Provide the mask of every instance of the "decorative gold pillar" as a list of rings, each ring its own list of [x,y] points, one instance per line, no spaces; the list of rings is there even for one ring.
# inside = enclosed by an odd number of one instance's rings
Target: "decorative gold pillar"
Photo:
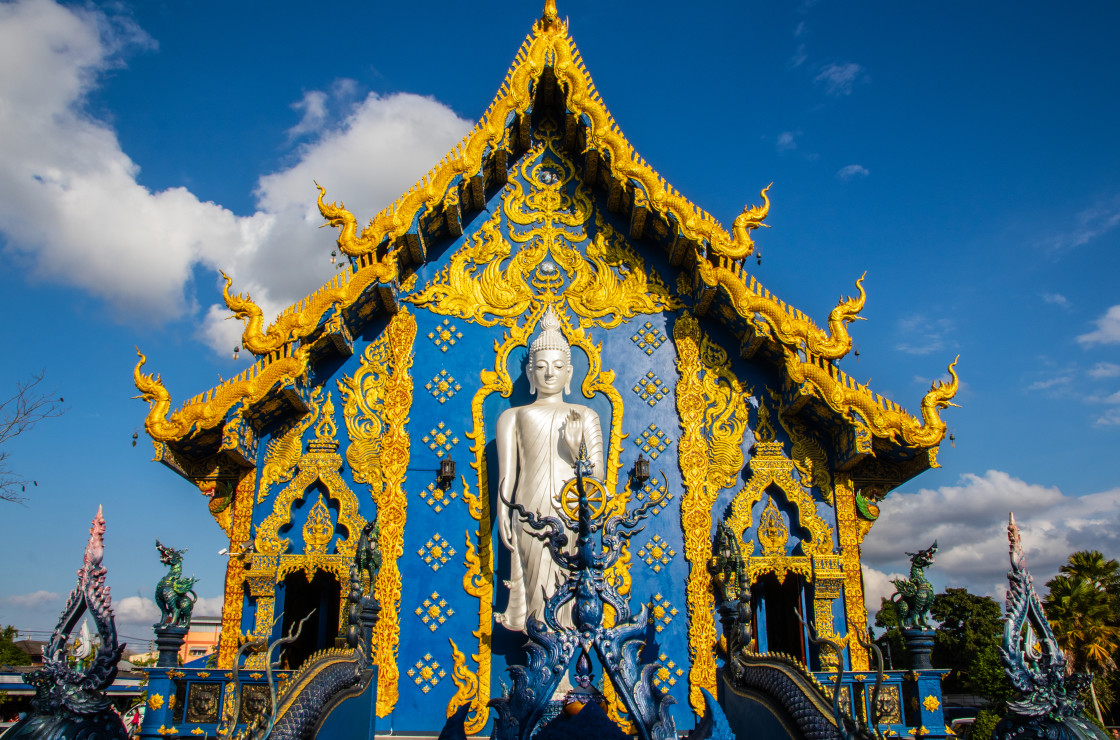
[[[231,554],[228,558],[224,590],[221,631],[219,639],[218,668],[231,668],[238,648],[243,605],[242,585],[246,568],[244,560]],[[229,540],[229,553],[238,552],[243,543],[250,539],[255,488],[256,468],[242,469],[235,491],[233,506],[234,511]]]
[[[858,640],[850,639],[855,634],[867,636],[867,615],[864,598],[860,556],[860,544],[867,530],[861,527],[856,506],[855,490],[850,477],[843,473],[837,473],[834,490],[844,582],[845,614],[849,638],[848,646],[852,670],[869,670],[869,660],[868,651],[860,645]]]

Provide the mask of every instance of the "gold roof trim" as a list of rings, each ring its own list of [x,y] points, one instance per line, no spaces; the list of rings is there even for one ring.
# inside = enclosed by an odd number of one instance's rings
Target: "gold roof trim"
[[[145,422],[145,430],[155,441],[164,442],[181,439],[198,430],[211,428],[223,422],[230,409],[243,400],[250,405],[260,401],[277,385],[293,382],[307,372],[310,347],[300,347],[294,351],[288,346],[260,360],[237,376],[206,392],[187,401],[181,409],[169,415],[171,407],[169,393],[162,383],[161,376],[141,373],[141,369],[146,362],[146,356],[137,349],[138,361],[134,369],[134,382],[141,395],[135,397],[148,401],[150,406]]]
[[[258,354],[275,350],[279,345],[313,332],[321,315],[333,304],[350,305],[370,283],[394,283],[399,276],[397,258],[401,246],[397,239],[407,233],[422,209],[441,211],[447,196],[458,195],[454,186],[459,178],[481,171],[486,153],[510,150],[508,122],[528,111],[533,101],[533,82],[539,80],[545,69],[551,67],[559,84],[566,86],[568,110],[587,123],[587,146],[605,155],[611,178],[624,183],[634,179],[644,190],[644,206],[677,223],[682,236],[698,248],[708,244],[713,253],[731,259],[742,259],[754,252],[750,232],[762,225],[770,207],[766,190],[762,190],[762,206],[746,206],[728,233],[715,218],[686,199],[647,164],[629,143],[605,107],[569,34],[567,23],[556,19],[554,4],[546,9],[517,53],[501,87],[484,115],[463,140],[403,196],[372,218],[368,226],[359,233],[356,218],[341,204],[324,201],[325,189],[319,186],[318,204],[323,218],[340,231],[337,243],[343,254],[362,258],[354,274],[361,277],[360,286],[343,294],[325,287],[303,309],[291,308],[264,331],[260,309],[246,296],[227,296],[227,306],[246,322],[242,346]]]
[[[824,358],[809,355],[804,361],[794,352],[787,349],[783,352],[784,366],[790,380],[815,392],[831,408],[847,419],[857,413],[866,423],[874,436],[913,448],[931,448],[937,446],[944,438],[947,428],[940,418],[940,411],[949,406],[960,406],[952,401],[959,387],[959,380],[955,369],[959,356],[947,367],[951,380],[947,383],[939,380],[933,381],[930,389],[921,401],[921,420],[915,417],[897,404],[871,391],[867,385],[859,383]]]
[[[265,330],[262,311],[248,295],[230,294],[231,278],[224,273],[223,295],[230,310],[245,322],[242,345],[261,359],[239,376],[189,400],[170,416],[170,398],[159,377],[140,373],[145,357],[141,354],[134,374],[136,386],[150,406],[144,427],[154,439],[167,442],[220,423],[236,402],[257,403],[278,383],[293,380],[307,372],[307,347],[296,348],[295,342],[316,332],[326,311],[349,309],[371,286],[399,284],[398,255],[406,235],[422,209],[442,211],[448,203],[458,200],[457,180],[481,172],[487,152],[509,151],[512,128],[506,124],[527,112],[533,101],[533,85],[549,67],[567,93],[567,108],[580,120],[587,119],[587,147],[603,155],[611,178],[632,189],[644,207],[677,224],[681,236],[692,244],[693,263],[703,284],[724,289],[734,311],[779,345],[792,381],[813,388],[832,409],[845,416],[854,411],[866,419],[873,435],[910,446],[931,447],[939,443],[947,430],[939,415],[957,391],[956,360],[949,367],[951,383],[935,383],[922,402],[922,421],[848,377],[831,362],[848,354],[853,344],[846,325],[859,318],[866,299],[861,277],[856,282],[858,296],[845,298],[828,314],[828,333],[800,311],[776,298],[742,267],[741,260],[754,252],[750,232],[763,225],[769,209],[768,187],[761,192],[762,206],[746,206],[729,233],[709,214],[690,202],[653,170],[631,146],[603,104],[564,22],[557,18],[554,0],[546,0],[544,12],[518,51],[501,87],[481,120],[458,145],[403,196],[375,216],[359,234],[355,217],[340,203],[325,203],[325,189],[316,183],[320,213],[339,233],[338,248],[355,259],[317,291],[287,309]]]
[[[707,285],[724,289],[735,311],[786,347],[797,350],[803,342],[808,353],[830,360],[842,358],[850,351],[853,342],[846,326],[854,320],[865,320],[859,313],[865,305],[866,295],[862,283],[866,276],[866,272],[856,281],[857,297],[844,297],[828,315],[828,333],[820,328],[805,314],[775,297],[739,264],[727,259],[720,259],[717,264],[701,259],[696,262],[700,278]]]

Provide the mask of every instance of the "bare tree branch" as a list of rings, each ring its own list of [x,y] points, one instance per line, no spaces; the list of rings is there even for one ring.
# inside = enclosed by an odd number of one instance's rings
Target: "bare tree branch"
[[[13,472],[8,461],[10,452],[2,448],[8,441],[30,430],[42,420],[62,415],[67,410],[62,406],[63,398],[57,397],[54,392],[47,392],[41,386],[46,374],[41,370],[29,380],[18,382],[15,394],[0,403],[0,500],[21,503],[26,500],[25,492],[28,480]]]

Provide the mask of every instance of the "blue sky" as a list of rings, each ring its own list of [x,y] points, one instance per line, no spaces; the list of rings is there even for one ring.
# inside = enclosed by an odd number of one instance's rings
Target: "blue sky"
[[[634,146],[673,186],[726,223],[772,181],[770,228],[756,235],[764,260],[754,271],[768,289],[821,321],[866,269],[867,319],[851,327],[861,357],[842,360],[843,369],[911,409],[959,353],[962,407],[945,413],[956,443],[941,450],[941,465],[891,495],[864,548],[869,592],[881,593],[887,577],[906,568],[900,550],[941,541],[933,581],[999,595],[1006,564],[1005,515],[1015,508],[1032,567],[1043,581],[1074,548],[1093,547],[1118,557],[1120,479],[1112,462],[1120,437],[1120,194],[1118,5],[1086,2],[1057,11],[1041,3],[726,3],[684,8],[678,3],[615,4],[561,1],[560,6],[606,104]],[[333,233],[319,230],[313,178],[365,220],[419,179],[483,113],[541,7],[532,3],[339,3],[316,15],[304,3],[128,2],[84,5],[24,0],[0,3],[0,303],[4,312],[0,397],[41,369],[69,410],[9,445],[12,468],[34,481],[27,506],[2,505],[0,621],[26,629],[50,629],[76,569],[88,523],[100,502],[108,519],[107,562],[125,634],[150,639],[151,589],[161,573],[153,539],[190,549],[184,569],[202,577],[203,610],[217,606],[222,581],[221,536],[197,491],[150,460],[150,443],[130,444],[147,408],[131,397],[136,344],[179,402],[245,367],[230,357],[240,326],[223,320],[216,270],[223,267],[264,306],[277,311],[329,278]]]

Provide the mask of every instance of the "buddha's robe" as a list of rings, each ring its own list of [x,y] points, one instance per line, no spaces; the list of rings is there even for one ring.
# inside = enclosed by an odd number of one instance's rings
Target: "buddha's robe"
[[[570,413],[575,410],[583,421],[583,441],[596,478],[603,479],[603,440],[598,415],[588,407],[568,403],[548,404],[538,403],[510,409],[503,413],[498,424],[499,492],[508,499],[539,515],[555,516],[567,521],[560,507],[559,496],[564,484],[575,477],[574,458],[561,432]],[[511,520],[512,547],[506,543],[511,552],[510,595],[506,611],[495,615],[495,620],[511,630],[524,631],[528,615],[544,622],[544,608],[547,598],[565,578],[565,574],[552,558],[545,543],[529,534],[519,516],[498,497],[497,518],[505,517]],[[569,603],[557,615],[561,625],[571,626],[571,611]],[[569,551],[574,551],[575,535],[569,532]]]

